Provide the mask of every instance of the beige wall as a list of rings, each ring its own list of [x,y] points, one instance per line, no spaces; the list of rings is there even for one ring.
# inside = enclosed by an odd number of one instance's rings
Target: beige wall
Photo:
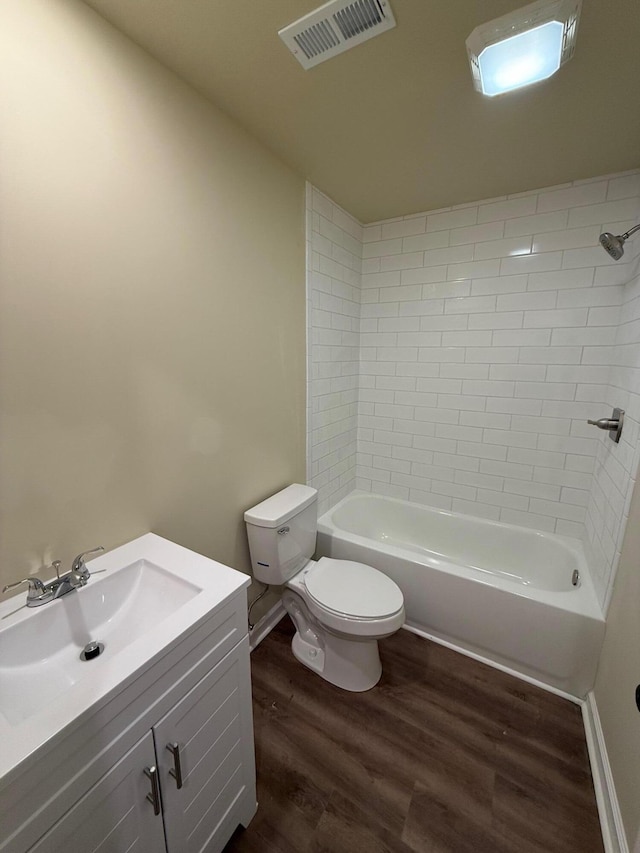
[[[109,548],[150,530],[246,571],[249,563],[241,511],[278,488],[304,477],[305,355],[304,182],[194,91],[77,0],[5,0],[0,6],[0,60],[3,78],[0,195],[3,213],[0,240],[0,583],[9,583],[59,557],[66,563],[80,550],[101,544]]]
[[[640,829],[640,716],[635,703],[635,688],[640,682],[640,488],[636,486],[633,497],[611,605],[609,610],[606,637],[600,660],[595,688],[595,695],[626,833],[630,849]]]

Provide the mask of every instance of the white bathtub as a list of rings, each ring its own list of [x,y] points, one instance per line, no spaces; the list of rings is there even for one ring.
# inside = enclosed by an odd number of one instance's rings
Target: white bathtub
[[[592,687],[604,631],[604,621],[589,575],[581,543],[577,540],[431,508],[391,498],[356,492],[347,497],[318,520],[318,555],[364,562],[388,574],[403,590],[408,627],[577,698],[583,698]],[[572,582],[576,569],[580,576],[576,587]]]

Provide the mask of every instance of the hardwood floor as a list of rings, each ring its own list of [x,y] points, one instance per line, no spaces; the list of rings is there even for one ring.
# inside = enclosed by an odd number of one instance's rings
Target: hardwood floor
[[[403,630],[379,643],[384,673],[377,687],[359,695],[335,688],[295,660],[289,646],[294,630],[287,616],[252,654],[252,667],[259,809],[248,830],[237,830],[224,853],[472,853],[600,853],[603,848],[580,711],[576,705]]]

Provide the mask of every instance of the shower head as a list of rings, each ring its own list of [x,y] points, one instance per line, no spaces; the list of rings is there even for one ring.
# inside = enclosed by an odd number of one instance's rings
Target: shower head
[[[640,229],[640,224],[621,235],[616,236],[608,232],[602,233],[599,238],[600,243],[608,254],[616,261],[620,259],[624,253],[624,244],[628,237]]]
[[[615,260],[619,260],[624,255],[624,247],[623,249],[624,240],[622,236],[615,236],[609,232],[605,232],[600,235],[599,239],[602,246],[609,255]]]

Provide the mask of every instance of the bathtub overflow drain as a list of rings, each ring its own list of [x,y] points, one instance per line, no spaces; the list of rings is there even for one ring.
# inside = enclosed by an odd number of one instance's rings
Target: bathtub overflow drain
[[[80,659],[84,661],[88,661],[100,655],[104,650],[104,644],[95,641],[91,641],[86,645],[80,655]]]

